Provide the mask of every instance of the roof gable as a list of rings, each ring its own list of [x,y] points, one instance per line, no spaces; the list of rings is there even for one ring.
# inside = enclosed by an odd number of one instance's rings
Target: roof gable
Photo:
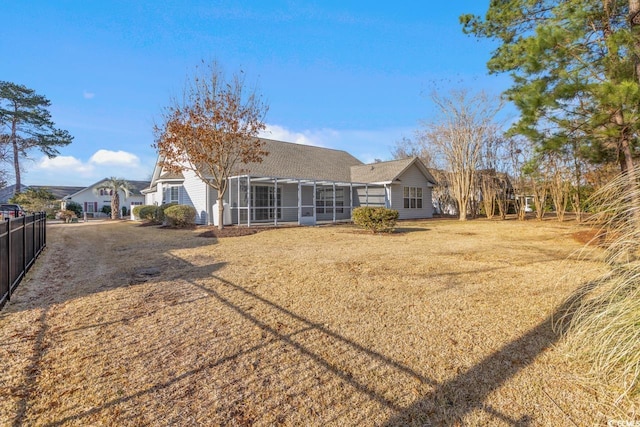
[[[389,183],[399,179],[400,176],[413,165],[416,165],[421,172],[430,183],[435,184],[436,181],[418,157],[417,157],[375,163],[355,166],[351,167],[351,182],[378,183]]]

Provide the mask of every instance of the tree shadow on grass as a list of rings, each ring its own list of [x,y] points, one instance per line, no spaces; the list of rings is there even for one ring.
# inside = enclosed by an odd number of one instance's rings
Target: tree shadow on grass
[[[562,317],[564,326],[569,323],[574,309],[593,287],[594,283],[587,283],[574,292],[568,299],[543,321],[515,340],[510,342],[469,369],[449,380],[440,384],[432,391],[388,420],[385,426],[426,425],[458,426],[464,424],[464,417],[474,411],[479,410],[509,425],[521,427],[532,425],[532,417],[529,413],[517,418],[509,417],[485,403],[489,395],[500,387],[519,372],[534,362],[537,357],[557,342],[561,336],[563,331],[554,330],[554,324]],[[569,424],[575,425],[574,421],[569,418]]]
[[[252,366],[259,372],[262,368],[269,373],[261,377],[250,369],[236,379],[228,378],[228,388],[223,393],[228,399],[219,421],[223,423],[264,423],[267,412],[286,411],[280,397],[261,397],[257,407],[248,409],[243,390],[251,389],[251,394],[258,394],[257,389],[281,382],[283,376],[290,377],[297,390],[287,398],[303,396],[308,400],[315,401],[346,386],[344,393],[337,392],[333,405],[342,409],[322,421],[342,425],[382,424],[388,426],[419,425],[459,426],[464,424],[465,417],[475,411],[483,411],[489,419],[513,426],[525,427],[533,423],[533,413],[515,417],[485,403],[489,395],[530,364],[560,338],[552,328],[553,320],[567,315],[568,311],[584,294],[587,284],[542,322],[464,372],[445,382],[439,382],[388,356],[358,343],[251,290],[220,277],[210,266],[203,266],[189,273],[188,284],[196,288],[243,322],[262,331],[262,340],[252,340],[246,330],[236,330],[232,339],[246,341],[245,349],[222,357],[204,360],[192,369],[143,389],[105,402],[101,405],[66,417],[47,425],[56,426],[79,421],[118,405],[143,398],[151,398],[155,393],[184,382],[196,381],[203,375],[210,377],[226,366]],[[372,422],[379,410],[394,414],[389,419]],[[292,352],[298,357],[294,363],[282,356]],[[415,400],[415,388],[429,390]],[[292,414],[280,413],[280,421]],[[314,375],[323,377],[318,381],[310,380]],[[329,411],[328,406],[317,411]],[[364,399],[355,399],[356,394]],[[316,412],[317,417],[325,416]]]
[[[552,329],[553,320],[565,315],[568,309],[584,295],[583,288],[541,323],[467,370],[444,382],[439,382],[424,373],[430,371],[429,367],[413,367],[395,360],[385,351],[372,349],[265,296],[225,279],[218,272],[224,263],[195,266],[165,251],[167,262],[176,268],[175,277],[180,278],[184,268],[186,288],[198,289],[196,293],[184,292],[184,299],[148,312],[151,317],[159,310],[213,301],[207,318],[202,319],[203,329],[234,318],[226,336],[202,335],[197,338],[207,346],[236,348],[237,341],[243,342],[239,349],[218,355],[208,354],[184,371],[155,376],[154,382],[137,384],[122,395],[112,394],[100,404],[81,410],[77,406],[47,425],[55,426],[70,423],[92,422],[92,418],[117,407],[134,420],[138,415],[128,408],[156,399],[165,391],[188,384],[197,388],[225,373],[236,375],[218,389],[224,399],[213,423],[229,424],[254,423],[269,424],[272,420],[266,418],[270,412],[278,412],[282,422],[295,415],[287,399],[302,401],[309,418],[328,424],[348,425],[382,424],[390,426],[403,425],[460,425],[471,412],[483,411],[489,419],[513,426],[532,425],[533,413],[514,417],[485,403],[489,395],[530,364],[560,338]],[[39,320],[42,326],[35,341],[34,359],[27,370],[27,391],[33,389],[44,349],[43,338],[48,332],[46,309]],[[90,328],[111,328],[140,318],[123,313],[123,317],[107,322],[98,322],[57,332],[63,334]],[[288,395],[274,393],[256,397],[252,407],[245,402],[259,389],[268,390],[288,381],[296,391]],[[20,425],[27,420],[26,414],[31,394],[27,393],[20,401],[13,426]],[[151,276],[148,284],[168,278]],[[184,401],[168,401],[167,405],[183,405]],[[166,414],[157,413],[155,421],[160,422]],[[151,348],[144,350],[151,355],[157,349]],[[256,338],[255,330],[262,332]]]

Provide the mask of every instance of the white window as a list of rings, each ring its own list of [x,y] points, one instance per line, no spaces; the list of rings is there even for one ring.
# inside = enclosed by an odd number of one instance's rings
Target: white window
[[[169,198],[168,203],[179,203],[179,188],[181,188],[177,186],[173,186],[169,188]]]
[[[423,189],[420,187],[404,187],[404,209],[422,209],[423,205]]]

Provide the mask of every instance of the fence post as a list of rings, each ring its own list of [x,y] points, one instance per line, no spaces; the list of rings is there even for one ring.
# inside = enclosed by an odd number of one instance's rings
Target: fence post
[[[26,222],[26,215],[22,215],[22,239],[23,253],[22,274],[24,275],[27,269],[27,249]]]
[[[34,256],[34,258],[37,257],[38,251],[37,253],[36,244],[36,220],[38,216],[36,215],[35,214],[32,223],[32,248]]]
[[[7,301],[10,301],[11,297],[12,286],[12,279],[11,270],[12,260],[11,239],[12,241],[11,232],[11,219],[6,217],[5,221],[7,221],[7,237],[8,241],[7,268],[7,278],[8,282]]]

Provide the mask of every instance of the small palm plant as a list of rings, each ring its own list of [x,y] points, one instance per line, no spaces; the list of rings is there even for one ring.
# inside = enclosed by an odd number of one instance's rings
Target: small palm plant
[[[124,190],[125,197],[131,189],[130,185],[125,179],[121,178],[114,177],[110,177],[104,181],[101,185],[96,188],[99,190],[109,190],[111,197],[111,219],[118,219],[120,211],[120,203],[119,190]]]

